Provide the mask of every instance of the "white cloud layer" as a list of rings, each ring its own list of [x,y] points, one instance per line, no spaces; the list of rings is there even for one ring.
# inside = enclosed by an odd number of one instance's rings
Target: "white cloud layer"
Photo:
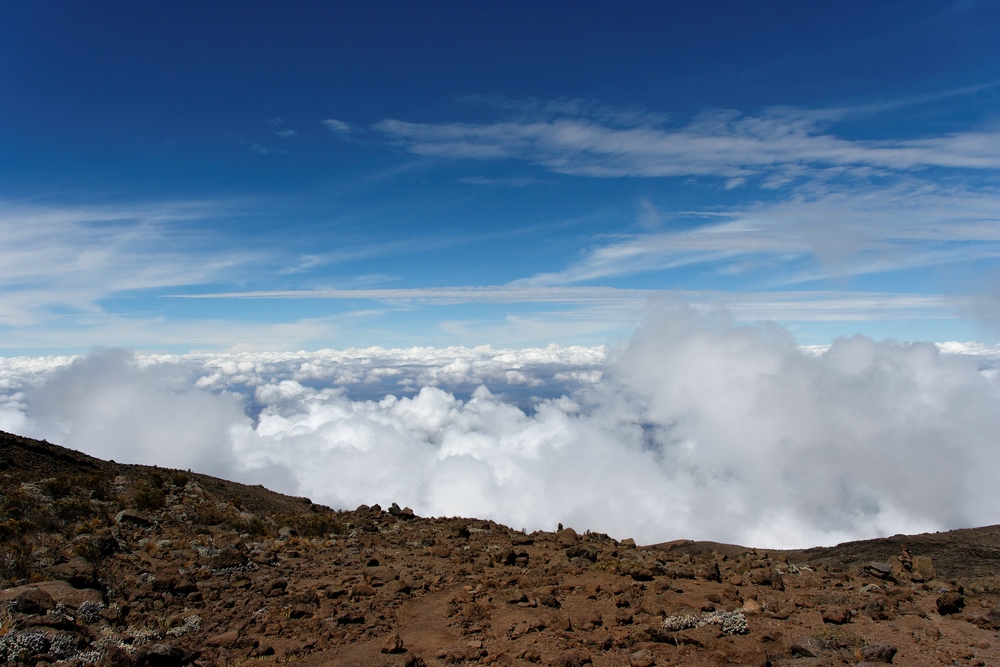
[[[101,457],[195,469],[270,486],[337,507],[396,501],[422,514],[489,517],[519,528],[552,528],[558,522],[649,542],[681,538],[703,538],[766,546],[803,546],[877,535],[997,523],[1000,419],[996,350],[982,346],[880,343],[861,337],[837,340],[829,348],[803,350],[779,327],[750,328],[665,306],[650,314],[632,341],[622,349],[549,347],[536,349],[448,348],[380,349],[283,353],[244,352],[141,356],[111,349],[78,358],[10,358],[0,360],[0,427],[67,445]]]

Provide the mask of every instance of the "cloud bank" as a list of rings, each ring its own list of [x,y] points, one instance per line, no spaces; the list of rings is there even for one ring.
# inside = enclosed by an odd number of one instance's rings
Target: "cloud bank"
[[[1000,424],[995,350],[969,345],[898,344],[859,337],[836,340],[829,348],[804,350],[779,326],[740,327],[721,316],[701,316],[667,305],[652,311],[631,342],[620,349],[554,347],[519,350],[468,348],[137,356],[111,349],[74,359],[5,358],[0,365],[0,428],[41,437],[103,457],[188,468],[267,485],[337,507],[398,501],[422,514],[489,517],[516,527],[552,529],[558,522],[649,543],[683,537],[720,540],[770,547],[826,544],[859,537],[997,523],[1000,494],[993,482],[1000,471],[995,440]]]

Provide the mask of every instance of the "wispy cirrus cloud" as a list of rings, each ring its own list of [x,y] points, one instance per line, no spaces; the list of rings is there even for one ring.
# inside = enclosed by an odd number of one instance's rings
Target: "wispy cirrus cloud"
[[[458,182],[469,185],[491,186],[502,187],[523,187],[533,185],[543,184],[544,181],[531,177],[504,177],[494,178],[488,177],[476,176],[474,177],[465,177],[458,179]]]
[[[862,140],[839,137],[830,131],[831,123],[847,115],[848,110],[808,110],[773,108],[760,115],[747,115],[734,110],[719,110],[702,113],[685,125],[673,128],[649,122],[628,126],[576,115],[508,120],[491,123],[419,123],[387,118],[373,128],[414,154],[481,160],[523,160],[558,173],[594,177],[643,177],[710,176],[736,180],[785,173],[784,179],[763,180],[762,185],[776,187],[802,170],[830,167],[900,171],[937,167],[980,169],[1000,169],[1000,132],[993,130],[960,132],[909,139]],[[744,181],[730,180],[736,186]]]
[[[125,206],[53,206],[0,203],[0,245],[5,251],[0,267],[0,325],[24,326],[51,319],[55,313],[95,314],[102,312],[100,301],[114,295],[140,290],[186,286],[206,282],[251,259],[251,253],[244,251],[198,251],[205,238],[181,228],[184,223],[221,214],[220,204],[205,202],[179,202]]]
[[[326,128],[335,133],[346,134],[350,133],[352,130],[351,126],[344,122],[336,119],[326,119],[321,121]]]
[[[811,321],[856,320],[926,317],[952,317],[958,309],[970,306],[972,300],[952,295],[927,295],[904,293],[841,291],[775,291],[738,293],[702,290],[625,289],[602,286],[550,286],[516,284],[484,287],[461,286],[424,288],[327,289],[255,291],[170,295],[182,299],[301,299],[366,300],[386,302],[417,303],[442,306],[472,304],[552,304],[584,308],[571,311],[576,318],[594,316],[594,309],[607,314],[611,308],[620,322],[636,318],[650,301],[668,298],[681,301],[698,309],[726,309],[741,319],[752,320],[766,319]]]
[[[783,266],[768,282],[771,287],[845,276],[884,272],[1000,257],[1000,192],[942,185],[906,178],[886,187],[841,188],[818,184],[797,188],[791,197],[778,201],[760,202],[723,211],[686,213],[681,215],[710,221],[692,228],[633,235],[594,247],[580,260],[559,271],[539,274],[515,283],[526,285],[568,285],[646,272],[667,270],[696,265],[710,265],[720,272],[740,271],[750,257],[756,262]]]

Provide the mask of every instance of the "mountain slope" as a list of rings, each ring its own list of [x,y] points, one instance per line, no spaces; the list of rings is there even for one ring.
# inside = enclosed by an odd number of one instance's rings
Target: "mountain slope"
[[[243,665],[280,661],[308,665],[550,664],[555,665],[813,665],[887,661],[900,665],[1000,663],[1000,579],[997,575],[998,527],[850,543],[834,547],[782,552],[686,541],[643,547],[572,529],[524,534],[489,521],[456,518],[422,519],[399,507],[334,511],[309,501],[194,473],[103,461],[51,444],[0,432],[0,659],[28,664],[97,664],[130,666]]]

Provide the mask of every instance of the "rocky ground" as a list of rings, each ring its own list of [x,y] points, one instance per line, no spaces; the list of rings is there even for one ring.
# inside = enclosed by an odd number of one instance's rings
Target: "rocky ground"
[[[646,547],[572,529],[526,534],[482,519],[420,519],[404,508],[363,507],[340,513],[310,502],[193,473],[101,461],[54,445],[0,433],[0,660],[18,664],[158,667],[289,663],[309,665],[579,665],[648,667],[652,665],[847,665],[887,663],[898,665],[1000,665],[1000,527],[850,543],[833,548],[783,552],[683,541]]]

